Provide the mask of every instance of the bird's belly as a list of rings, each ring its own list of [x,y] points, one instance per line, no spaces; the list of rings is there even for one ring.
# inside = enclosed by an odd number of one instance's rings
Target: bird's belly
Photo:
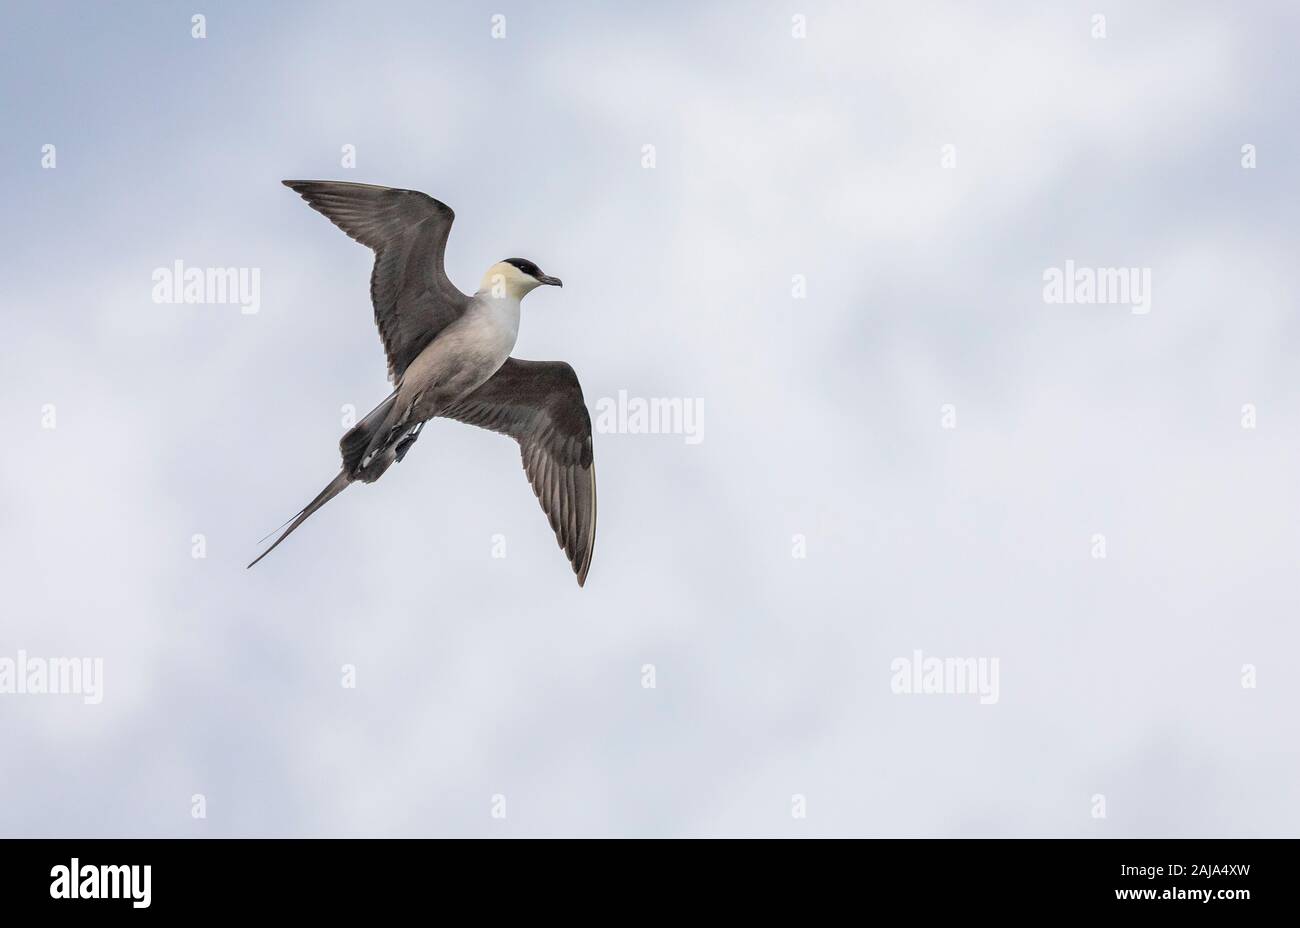
[[[496,372],[509,356],[515,344],[518,330],[517,303],[512,317],[508,310],[496,307],[475,307],[457,322],[442,332],[409,366],[403,379],[403,390],[414,404],[413,418],[426,419],[437,414],[438,410],[459,399],[482,384]]]

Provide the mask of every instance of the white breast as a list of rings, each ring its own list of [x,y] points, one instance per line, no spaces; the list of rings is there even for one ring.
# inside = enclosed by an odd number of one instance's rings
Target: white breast
[[[486,357],[496,361],[496,366],[503,363],[513,349],[517,339],[520,321],[520,299],[507,297],[499,298],[477,294],[463,321],[468,342],[483,352]]]

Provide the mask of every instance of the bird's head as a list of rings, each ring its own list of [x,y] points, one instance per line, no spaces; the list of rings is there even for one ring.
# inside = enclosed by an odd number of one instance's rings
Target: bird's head
[[[509,258],[496,263],[489,268],[483,279],[481,290],[494,297],[519,299],[541,285],[563,286],[559,278],[545,275],[535,263],[523,258]]]

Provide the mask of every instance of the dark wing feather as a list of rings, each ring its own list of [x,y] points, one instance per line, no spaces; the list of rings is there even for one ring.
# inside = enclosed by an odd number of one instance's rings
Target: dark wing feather
[[[286,180],[282,181],[355,240],[373,249],[376,256],[371,278],[371,295],[376,321],[387,356],[390,381],[398,382],[408,365],[439,332],[462,315],[469,301],[447,278],[444,266],[446,243],[455,214],[442,202],[416,191],[345,182]]]
[[[440,415],[508,435],[520,443],[522,461],[527,477],[581,585],[585,583],[593,552],[596,520],[596,495],[591,423],[576,374],[568,363],[531,361],[509,358],[497,373],[476,390]]]

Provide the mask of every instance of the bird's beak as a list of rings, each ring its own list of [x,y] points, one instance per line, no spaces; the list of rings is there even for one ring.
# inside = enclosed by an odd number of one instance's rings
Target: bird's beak
[[[537,278],[540,283],[544,285],[551,285],[559,287],[563,286],[562,281],[557,277],[543,275]]]

